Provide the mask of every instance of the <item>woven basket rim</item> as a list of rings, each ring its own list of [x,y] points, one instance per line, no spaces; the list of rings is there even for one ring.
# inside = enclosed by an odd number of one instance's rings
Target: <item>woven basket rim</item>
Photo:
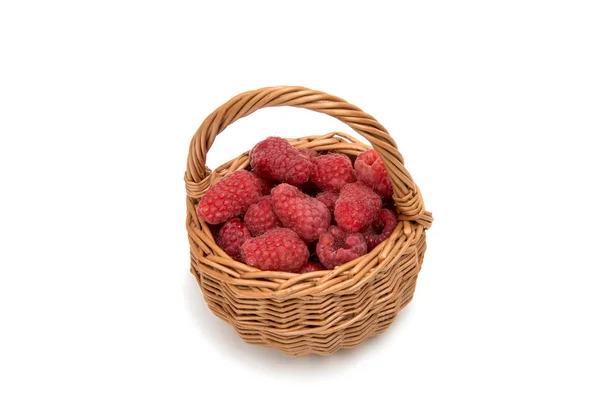
[[[201,188],[197,198],[187,197],[191,220],[188,224],[188,229],[205,230],[201,234],[203,242],[212,253],[207,253],[205,266],[215,267],[223,272],[222,280],[236,287],[247,287],[247,289],[238,288],[237,294],[241,297],[285,299],[314,295],[326,295],[330,293],[338,293],[353,292],[371,280],[381,270],[402,256],[411,254],[410,248],[415,253],[413,242],[418,241],[426,226],[401,214],[396,206],[399,222],[391,236],[365,255],[332,270],[317,271],[306,273],[291,273],[272,271],[263,271],[234,260],[218,246],[207,224],[196,215],[195,203],[217,180],[234,171],[245,169],[249,166],[249,150],[237,157],[221,165],[212,171],[207,169],[207,176],[200,182]],[[342,132],[333,132],[320,136],[309,136],[296,139],[287,139],[294,147],[311,149],[321,152],[336,152],[355,156],[371,148],[350,135]]]

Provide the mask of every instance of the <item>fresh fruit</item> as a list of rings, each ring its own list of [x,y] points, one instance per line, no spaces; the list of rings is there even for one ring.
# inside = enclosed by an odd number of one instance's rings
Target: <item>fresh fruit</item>
[[[199,217],[210,224],[218,224],[243,214],[249,206],[258,201],[262,194],[260,180],[252,173],[245,170],[239,170],[227,175],[213,185],[200,200],[197,212]]]
[[[356,181],[354,174],[351,160],[345,154],[337,153],[329,153],[312,159],[312,167],[310,177],[311,181],[320,188],[326,191],[330,191],[339,192],[342,187],[347,184]]]
[[[396,214],[392,211],[388,209],[382,209],[375,220],[364,233],[365,238],[367,242],[367,246],[369,251],[371,250],[389,237],[397,226],[398,222]]]
[[[300,153],[306,156],[310,159],[312,159],[318,157],[318,153],[316,151],[312,149],[305,148],[303,149],[298,149]]]
[[[281,224],[273,209],[272,196],[266,196],[261,198],[258,202],[250,206],[246,212],[244,219],[245,224],[253,236],[258,236],[269,230],[281,225]]]
[[[242,257],[247,264],[262,270],[293,272],[298,271],[307,261],[309,254],[306,244],[298,236],[294,231],[284,228],[278,228],[268,231],[260,236],[248,239],[242,246],[241,251]]]
[[[391,182],[382,160],[376,152],[371,149],[359,155],[354,164],[357,180],[371,187],[382,197],[391,197],[393,192]]]
[[[331,212],[333,215],[335,204],[339,196],[337,193],[330,191],[324,191],[319,193],[315,196],[315,200],[316,199],[323,203]]]
[[[252,150],[250,154],[250,165],[257,174],[263,178],[269,180],[274,180],[297,185],[303,184],[309,180],[311,168],[312,164],[308,156],[304,155],[285,140],[279,137],[270,137],[258,143]]]
[[[325,269],[322,264],[318,262],[309,261],[297,272],[300,273],[308,273],[314,271],[316,271],[325,270]]]
[[[381,197],[374,192],[369,186],[361,183],[351,183],[342,188],[339,197],[335,203],[334,216],[338,225],[343,231],[352,233],[364,231],[375,219],[382,205]]]
[[[346,233],[336,226],[331,226],[328,231],[321,236],[317,245],[317,255],[322,264],[328,269],[332,269],[335,267],[357,258],[367,253],[367,244],[363,235],[359,233]]]
[[[263,270],[306,273],[319,270],[331,269],[365,254],[390,237],[398,224],[392,193],[392,186],[382,161],[373,149],[359,155],[354,164],[347,155],[340,153],[320,154],[311,149],[297,149],[280,137],[268,137],[253,148],[249,155],[251,170],[239,170],[227,175],[213,185],[195,206],[198,216],[206,222],[218,246],[234,259]]]
[[[251,237],[250,231],[248,229],[239,218],[234,218],[229,220],[223,225],[219,231],[217,241],[217,245],[225,251],[232,258],[239,261],[241,260],[240,253],[241,247],[244,242]]]
[[[297,188],[288,184],[280,184],[274,188],[271,192],[274,210],[284,227],[290,228],[294,231],[306,242],[310,242],[318,239],[320,235],[326,231],[330,224],[331,220],[331,215],[329,209],[321,202],[303,193]]]

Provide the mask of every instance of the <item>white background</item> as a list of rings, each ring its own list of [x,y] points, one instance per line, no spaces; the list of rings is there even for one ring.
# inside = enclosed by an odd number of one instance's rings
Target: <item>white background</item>
[[[125,415],[211,415],[390,414],[415,415],[524,415],[543,414],[596,415],[600,413],[599,189],[600,91],[600,7],[595,1],[315,2],[206,2],[150,4],[146,2],[13,2],[0,7],[0,414]],[[393,135],[435,218],[414,301],[401,313],[389,331],[359,347],[327,357],[289,358],[275,351],[243,344],[231,328],[210,313],[189,270],[183,176],[190,138],[208,113],[239,92],[269,85],[302,85],[339,95],[377,117]],[[268,109],[240,121],[221,135],[209,155],[210,168],[229,160],[270,134],[292,137],[349,129],[322,115],[296,109]]]

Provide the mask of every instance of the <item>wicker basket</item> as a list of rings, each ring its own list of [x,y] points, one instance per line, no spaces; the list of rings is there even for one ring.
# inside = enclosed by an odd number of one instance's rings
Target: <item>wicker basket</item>
[[[192,138],[185,176],[187,199],[187,226],[191,255],[191,271],[198,281],[210,309],[218,316],[231,324],[247,343],[275,348],[289,355],[298,356],[309,354],[329,355],[341,348],[351,348],[388,328],[397,314],[412,298],[425,250],[425,230],[431,225],[432,215],[425,210],[421,193],[404,166],[403,159],[390,135],[373,117],[340,98],[302,87],[269,87],[239,94],[209,115]],[[263,107],[290,106],[304,108],[326,114],[341,120],[369,141],[383,160],[392,181],[399,223],[391,237],[367,254],[334,269],[301,274],[261,271],[232,259],[217,246],[209,228],[196,214],[195,205],[211,185],[227,173],[246,168],[249,164],[248,151],[212,171],[205,165],[206,155],[217,135],[234,122]],[[322,136],[312,136],[289,141],[297,148],[309,148],[323,152],[332,151],[354,156],[370,148],[351,136],[341,133],[330,133]]]

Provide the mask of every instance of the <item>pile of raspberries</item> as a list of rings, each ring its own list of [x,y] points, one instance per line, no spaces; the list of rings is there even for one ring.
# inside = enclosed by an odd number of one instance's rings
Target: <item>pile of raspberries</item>
[[[212,228],[218,246],[234,259],[263,270],[303,273],[334,268],[365,254],[390,236],[398,223],[393,207],[391,183],[382,161],[373,149],[358,155],[353,165],[349,157],[340,153],[321,154],[309,149],[297,149],[280,137],[268,137],[254,147],[250,153],[250,170],[241,170],[228,174],[213,185],[200,200],[196,212],[206,223],[220,226]]]

